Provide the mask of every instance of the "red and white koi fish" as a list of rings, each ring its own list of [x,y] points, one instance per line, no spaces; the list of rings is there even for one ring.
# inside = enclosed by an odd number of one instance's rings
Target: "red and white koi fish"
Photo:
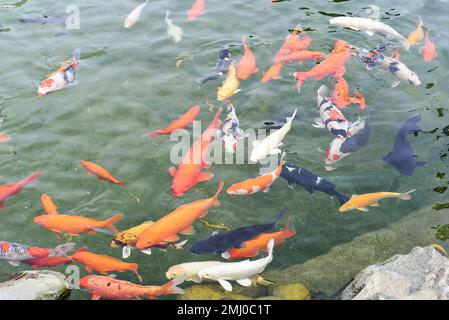
[[[37,93],[40,96],[44,96],[49,93],[60,90],[65,87],[74,82],[76,76],[76,72],[79,66],[80,56],[80,49],[75,49],[73,53],[72,61],[66,61],[54,72],[47,76],[45,80],[40,83]]]
[[[0,186],[0,208],[4,207],[4,203],[6,199],[16,194],[21,191],[24,186],[34,181],[44,173],[41,172],[36,172],[23,180],[19,182],[1,185]]]

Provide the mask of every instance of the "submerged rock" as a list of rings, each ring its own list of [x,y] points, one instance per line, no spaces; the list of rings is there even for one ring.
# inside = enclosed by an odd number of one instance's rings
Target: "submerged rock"
[[[193,285],[185,290],[185,294],[178,295],[177,299],[180,300],[248,300],[252,297],[245,296],[234,292],[228,292],[219,286],[212,284],[202,284],[200,285]]]
[[[0,280],[0,300],[57,300],[62,298],[69,294],[68,283],[65,275],[59,272],[44,270],[38,271],[24,271],[4,280]]]
[[[449,299],[449,259],[443,256],[431,246],[423,248],[417,246],[408,255],[396,255],[384,262],[379,264],[370,266],[357,275],[347,288],[342,292],[341,297],[344,300],[432,300]]]
[[[296,283],[294,284],[282,284],[276,285],[269,287],[268,291],[270,296],[278,297],[284,300],[307,300],[311,299],[311,295],[309,290],[301,284]]]

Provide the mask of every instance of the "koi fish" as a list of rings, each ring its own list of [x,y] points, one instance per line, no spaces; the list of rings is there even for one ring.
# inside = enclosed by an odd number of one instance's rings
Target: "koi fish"
[[[333,104],[331,98],[329,98],[328,90],[326,86],[322,85],[319,89],[317,93],[317,107],[319,110],[320,117],[315,119],[315,124],[312,125],[316,128],[325,128],[329,131],[336,136],[341,138],[345,138],[350,135],[349,128],[349,121],[345,117],[341,111]]]
[[[329,20],[329,23],[334,26],[351,29],[356,31],[363,30],[367,35],[372,36],[376,33],[381,34],[385,36],[390,39],[395,39],[399,41],[408,52],[410,49],[409,43],[408,43],[406,38],[390,26],[378,20],[370,18],[356,17],[337,17]]]
[[[421,42],[424,38],[423,23],[423,22],[420,16],[417,27],[413,32],[411,32],[407,38],[408,45],[411,47],[411,46]]]
[[[124,27],[126,28],[130,28],[137,22],[138,22],[141,16],[143,10],[146,6],[148,4],[149,0],[146,0],[145,3],[142,4],[138,6],[134,9],[131,12],[125,19],[124,22]]]
[[[48,214],[34,217],[34,222],[54,232],[58,235],[65,232],[71,236],[77,236],[84,233],[95,234],[97,230],[107,229],[115,233],[117,230],[114,224],[123,219],[123,214],[117,214],[103,221],[101,220],[90,218],[74,215]]]
[[[206,162],[207,153],[214,137],[221,126],[221,121],[219,120],[222,110],[220,107],[211,123],[201,136],[192,146],[187,154],[182,159],[177,169],[173,167],[169,168],[169,174],[173,177],[171,189],[172,189],[172,195],[177,196],[182,196],[184,194],[198,183],[208,181],[213,178],[213,174],[209,172],[202,172],[202,168],[210,168],[210,164]]]
[[[258,72],[259,70],[256,66],[256,62],[254,57],[249,46],[246,42],[245,37],[242,37],[242,43],[244,47],[244,54],[237,66],[237,75],[238,79],[246,80],[248,78],[253,74]]]
[[[63,16],[51,16],[43,15],[42,17],[26,18],[20,18],[18,19],[19,23],[24,24],[43,24],[41,25],[48,24],[60,24],[65,25],[66,23],[67,17]]]
[[[154,223],[153,221],[147,221],[139,225],[126,230],[120,232],[115,235],[111,243],[111,247],[116,248],[122,247],[122,258],[127,259],[131,254],[131,250],[135,248],[136,243],[139,237],[148,227]],[[160,250],[164,250],[168,248],[173,248],[178,250],[183,249],[183,247],[187,241],[186,240],[176,244],[169,244],[165,243],[155,247],[159,248]]]
[[[287,225],[286,224],[285,228],[279,231],[268,233],[264,233],[257,236],[252,239],[246,241],[238,248],[233,248],[223,253],[222,257],[228,261],[243,258],[252,258],[258,255],[260,251],[267,251],[267,245],[270,240],[274,238],[274,246],[278,246],[288,239],[296,235],[296,231]]]
[[[227,100],[227,114],[220,131],[218,131],[218,137],[223,140],[225,147],[226,152],[230,153],[234,153],[237,147],[239,141],[245,138],[245,133],[239,127],[239,121],[236,114],[235,108],[231,102]]]
[[[60,245],[53,249],[41,248],[22,244],[12,243],[4,241],[0,241],[0,260],[7,260],[11,265],[18,266],[19,263],[35,259],[39,259],[55,257],[63,257],[75,247],[75,243],[67,243]]]
[[[117,185],[121,186],[125,186],[125,183],[120,181],[116,178],[108,171],[104,168],[97,164],[96,163],[84,160],[79,161],[87,170],[89,174],[93,174],[97,176],[100,180],[105,180]]]
[[[421,82],[417,74],[409,69],[405,64],[391,57],[384,57],[384,59],[380,62],[380,66],[394,75],[398,78],[397,82],[393,83],[392,87],[395,87],[402,81],[409,83],[410,85],[417,86],[421,85]]]
[[[12,196],[20,192],[24,186],[36,180],[41,176],[44,174],[41,172],[36,172],[19,182],[0,185],[0,208],[3,208],[6,200],[7,199]]]
[[[419,53],[423,58],[425,62],[428,62],[436,58],[437,57],[436,48],[436,47],[433,41],[429,39],[430,30],[430,29],[426,31],[425,42],[425,44],[423,48],[421,49]]]
[[[294,73],[297,83],[298,91],[300,91],[302,85],[305,80],[310,79],[317,81],[328,75],[333,75],[337,74],[341,76],[346,72],[344,65],[348,62],[351,56],[350,47],[347,42],[342,40],[338,40],[335,44],[333,50],[330,55],[319,64],[315,66],[308,71],[304,72],[298,72]]]
[[[93,253],[86,250],[86,248],[80,248],[77,252],[70,256],[71,259],[84,265],[87,272],[95,271],[103,274],[107,274],[108,272],[115,271],[121,272],[126,271],[133,271],[138,278],[141,283],[142,279],[138,272],[138,264],[134,263],[127,263],[115,258],[111,257],[107,255],[102,255]]]
[[[188,10],[187,15],[188,21],[192,21],[196,19],[200,16],[206,13],[205,12],[204,8],[205,6],[205,0],[196,0],[190,9]]]
[[[223,101],[230,98],[232,96],[241,91],[241,89],[238,89],[240,82],[237,76],[236,75],[236,69],[234,65],[235,64],[231,64],[228,71],[227,76],[221,87],[218,88],[217,96],[217,100],[219,101]]]
[[[285,55],[281,57],[276,60],[276,63],[283,63],[281,64],[290,63],[296,61],[302,63],[307,60],[313,60],[315,61],[320,60],[326,57],[327,55],[319,51],[309,51],[304,50],[300,51],[295,51],[289,54]]]
[[[214,75],[199,79],[199,80],[196,81],[201,85],[202,85],[208,81],[215,80],[224,75],[228,73],[230,65],[234,64],[234,60],[232,58],[230,51],[227,49],[222,49],[219,53],[219,58],[216,65],[216,72]]]
[[[271,80],[277,80],[281,79],[280,73],[282,69],[283,65],[282,63],[276,63],[278,64],[273,64],[270,68],[266,73],[263,73],[263,76],[261,80],[261,83],[266,83],[270,81]]]
[[[315,191],[320,191],[325,193],[332,197],[336,197],[338,201],[342,204],[346,203],[350,199],[347,196],[336,191],[336,185],[322,177],[314,174],[307,170],[293,163],[288,162],[283,165],[282,170],[280,176],[286,180],[289,187],[293,189],[297,185],[302,186],[305,190],[311,194]]]
[[[224,185],[222,180],[219,185],[217,193],[213,197],[206,199],[196,201],[182,205],[172,212],[163,217],[147,228],[139,237],[136,243],[135,247],[146,254],[151,254],[151,247],[169,242],[175,242],[179,240],[178,234],[189,235],[195,233],[192,225],[195,220],[203,218],[208,214],[208,210],[213,206],[219,206],[218,196],[222,190]]]
[[[178,26],[173,24],[173,21],[169,18],[170,12],[171,11],[167,10],[166,13],[165,21],[167,25],[167,34],[171,36],[175,44],[179,43],[182,39],[182,36],[184,32],[181,27]]]
[[[299,51],[307,49],[311,43],[311,39],[306,32],[300,32],[299,28],[300,24],[294,28],[290,35],[287,36],[283,44],[276,54],[272,61],[275,65],[279,62],[278,59],[295,51]]]
[[[415,191],[415,188],[405,193],[385,192],[380,192],[370,193],[359,195],[353,195],[349,201],[348,201],[339,208],[339,212],[343,213],[344,212],[353,210],[357,210],[365,212],[369,211],[368,206],[374,206],[372,207],[379,206],[378,200],[379,201],[386,198],[397,198],[403,200],[411,200],[412,198],[411,193]]]
[[[387,155],[383,157],[383,161],[388,164],[394,166],[402,175],[411,176],[416,168],[424,166],[427,163],[423,161],[415,161],[415,154],[411,145],[407,138],[408,135],[421,131],[421,127],[417,124],[422,118],[420,114],[416,114],[409,119],[406,123],[404,123],[398,131],[393,148]]]
[[[265,192],[269,192],[269,188],[280,175],[284,161],[281,161],[279,165],[276,169],[272,171],[262,175],[255,178],[249,179],[243,181],[232,185],[228,188],[226,192],[231,195],[248,195],[256,193],[261,191],[267,193]]]
[[[200,262],[192,262],[175,265],[169,268],[166,274],[167,279],[171,280],[172,279],[181,279],[185,281],[191,281],[197,283],[201,283],[203,279],[199,277],[198,274],[199,271],[209,267],[219,265],[225,263],[218,261],[202,261]]]
[[[284,210],[277,215],[273,221],[267,224],[261,224],[242,227],[228,231],[214,234],[212,236],[205,239],[197,240],[192,247],[190,251],[195,254],[205,254],[216,253],[221,254],[232,248],[240,248],[244,242],[260,234],[273,231],[275,229],[278,222],[284,214]]]
[[[282,151],[278,148],[282,145],[282,141],[290,130],[292,126],[292,122],[296,115],[297,110],[296,108],[291,117],[287,117],[287,123],[279,129],[275,131],[269,135],[261,141],[255,140],[253,143],[253,148],[250,157],[250,161],[255,162],[265,159],[268,155],[273,154],[277,154]]]
[[[47,94],[64,88],[71,84],[75,81],[76,73],[79,66],[80,60],[80,49],[74,49],[72,60],[63,62],[61,66],[54,72],[48,75],[46,79],[40,83],[37,93],[40,97],[47,95]]]
[[[196,105],[192,107],[188,110],[188,111],[172,122],[166,127],[162,129],[155,131],[152,132],[148,135],[152,138],[158,137],[159,135],[166,134],[170,134],[174,131],[178,129],[183,129],[190,125],[196,118],[198,114],[199,114],[201,110],[200,106]]]
[[[131,282],[119,280],[111,277],[91,275],[92,276],[86,276],[80,279],[80,287],[89,291],[91,295],[91,300],[96,300],[103,298],[118,300],[131,300],[140,298],[155,299],[163,295],[179,294],[183,294],[184,290],[183,289],[176,287],[183,282],[180,280],[173,280],[162,286],[144,286],[131,283]]]
[[[11,138],[8,134],[4,132],[0,132],[0,143],[5,143],[11,140]]]
[[[339,108],[346,108],[350,104],[359,104],[359,109],[364,110],[366,103],[365,99],[362,94],[358,91],[354,92],[354,96],[349,96],[349,88],[348,84],[344,78],[340,76],[334,76],[337,81],[334,87],[332,98],[332,102]]]
[[[45,193],[41,195],[41,202],[43,206],[46,213],[46,214],[51,215],[56,215],[58,214],[57,207],[53,202],[49,195]]]
[[[68,265],[73,263],[72,259],[71,259],[67,257],[48,257],[44,258],[39,258],[27,260],[22,261],[22,263],[30,265],[33,269],[50,268],[54,268],[58,267],[62,265]]]
[[[252,285],[253,281],[262,273],[273,258],[273,251],[274,241],[272,238],[267,245],[268,251],[268,256],[264,258],[252,261],[248,260],[237,262],[228,262],[208,267],[199,271],[197,275],[201,278],[209,280],[218,281],[223,288],[227,291],[232,291],[232,284],[228,281],[236,281],[241,285],[247,287]]]

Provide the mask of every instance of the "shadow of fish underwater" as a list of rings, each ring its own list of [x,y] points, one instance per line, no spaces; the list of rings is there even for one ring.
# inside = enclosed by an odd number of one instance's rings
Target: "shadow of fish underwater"
[[[44,15],[40,17],[30,18],[19,18],[18,21],[22,24],[43,24],[41,25],[48,24],[58,24],[65,25],[67,17],[63,16],[50,16]]]
[[[395,142],[392,150],[387,155],[382,158],[384,162],[393,166],[403,175],[410,176],[414,173],[414,169],[423,166],[427,163],[423,161],[415,161],[415,157],[413,149],[410,143],[407,138],[408,135],[421,131],[421,127],[417,124],[422,118],[420,114],[416,114],[410,118],[402,125],[397,134]]]
[[[253,238],[258,235],[263,233],[272,232],[276,227],[277,223],[286,211],[282,210],[271,223],[254,225],[237,228],[229,231],[215,234],[208,238],[199,240],[195,242],[190,251],[195,254],[203,254],[216,253],[221,254],[232,248],[240,248],[243,242]]]

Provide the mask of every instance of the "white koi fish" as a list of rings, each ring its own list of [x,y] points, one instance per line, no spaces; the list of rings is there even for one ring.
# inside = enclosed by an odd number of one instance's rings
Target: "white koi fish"
[[[405,64],[394,58],[384,56],[379,65],[384,69],[387,70],[398,78],[397,82],[393,83],[392,87],[396,87],[402,81],[406,82],[411,85],[416,86],[421,85],[421,81],[415,72],[411,71]]]
[[[124,27],[126,28],[130,28],[138,21],[139,21],[141,14],[143,10],[148,3],[149,0],[146,0],[146,2],[138,6],[134,9],[131,12],[125,19],[124,23]]]
[[[267,266],[273,259],[273,253],[274,239],[271,239],[268,243],[267,247],[268,253],[267,257],[256,260],[246,260],[238,262],[226,262],[208,267],[203,269],[198,272],[198,276],[203,279],[218,281],[223,288],[227,291],[232,291],[232,284],[228,281],[235,281],[241,285],[247,287],[251,285],[258,278],[259,274],[263,272]]]
[[[253,163],[254,162],[265,159],[268,155],[281,153],[281,150],[278,148],[282,145],[282,141],[290,130],[292,126],[292,122],[296,115],[297,109],[296,108],[291,117],[287,117],[287,123],[277,130],[265,138],[261,141],[257,140],[253,142],[253,148],[251,152],[250,159]]]
[[[167,25],[167,32],[172,38],[175,44],[179,43],[182,39],[182,36],[184,32],[181,27],[178,26],[173,24],[173,22],[169,17],[170,13],[168,9],[166,12],[166,14],[165,21]]]

